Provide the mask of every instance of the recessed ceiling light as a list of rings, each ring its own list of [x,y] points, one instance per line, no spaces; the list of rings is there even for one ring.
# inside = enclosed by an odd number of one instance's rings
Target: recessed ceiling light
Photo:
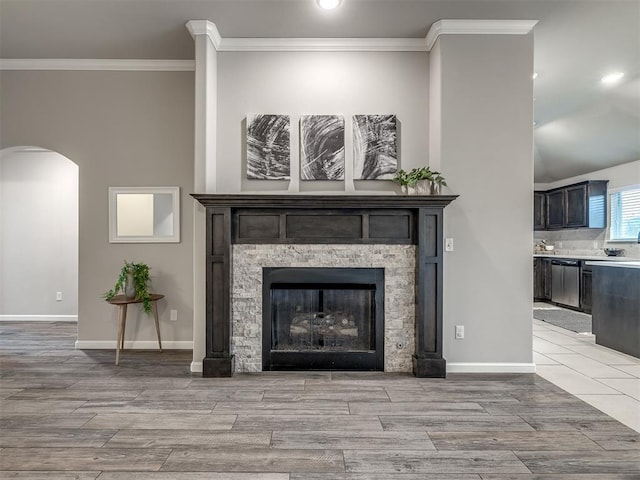
[[[533,79],[535,80],[537,78],[538,74],[537,72],[534,72],[532,76]]]
[[[601,80],[602,83],[608,85],[614,84],[621,80],[625,73],[621,72],[615,72],[610,74],[609,74],[602,77]]]
[[[316,2],[320,8],[327,10],[331,10],[337,8],[342,2],[342,0],[316,0]]]

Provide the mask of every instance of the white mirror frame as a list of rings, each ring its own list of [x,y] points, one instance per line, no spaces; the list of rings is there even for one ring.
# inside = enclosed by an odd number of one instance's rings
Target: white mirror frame
[[[109,243],[180,243],[180,187],[109,187]],[[172,210],[173,216],[172,235],[162,236],[155,235],[141,236],[129,236],[118,235],[117,226],[117,198],[118,194],[172,194]]]

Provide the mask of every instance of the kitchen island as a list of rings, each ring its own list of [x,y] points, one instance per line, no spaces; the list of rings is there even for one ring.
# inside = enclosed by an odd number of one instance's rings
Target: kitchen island
[[[595,261],[586,263],[592,268],[592,289],[593,293],[592,306],[592,331],[596,338],[596,343],[636,357],[640,357],[640,261],[619,262],[613,261]]]

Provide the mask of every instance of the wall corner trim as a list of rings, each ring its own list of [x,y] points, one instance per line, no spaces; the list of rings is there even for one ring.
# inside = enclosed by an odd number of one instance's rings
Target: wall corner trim
[[[206,20],[191,20],[186,23],[186,27],[194,39],[198,35],[207,35],[211,41],[215,49],[219,50],[222,42],[222,38],[216,26],[213,22]]]
[[[190,371],[193,373],[202,373],[203,371],[203,366],[202,361],[192,361],[190,365]]]
[[[459,34],[480,35],[484,34],[503,35],[525,35],[529,33],[538,22],[537,20],[479,20],[443,19],[434,23],[429,30],[425,39],[428,52],[432,49],[439,36],[445,34]]]
[[[25,71],[32,70],[52,71],[56,70],[77,71],[195,71],[195,60],[165,60],[143,59],[65,59],[61,58],[33,59],[3,59],[0,59],[0,70],[18,70]]]
[[[536,363],[475,363],[447,362],[447,373],[536,373]]]

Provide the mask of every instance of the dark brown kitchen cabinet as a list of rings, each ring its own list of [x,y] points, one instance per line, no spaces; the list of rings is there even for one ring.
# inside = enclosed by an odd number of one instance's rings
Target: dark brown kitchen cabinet
[[[586,313],[591,313],[592,309],[592,274],[591,270],[587,271],[583,270],[581,276],[581,285],[580,306],[582,311]]]
[[[546,214],[545,210],[546,204],[546,196],[545,192],[538,192],[534,192],[534,230],[545,230],[546,226]]]
[[[550,230],[566,228],[606,228],[607,194],[607,181],[587,181],[551,190],[545,192],[546,211],[546,230]],[[537,221],[534,212],[534,223]]]
[[[546,258],[534,258],[534,300],[540,301],[549,300],[551,296],[551,261]]]
[[[565,193],[564,189],[547,192],[546,196],[546,229],[550,229],[563,228],[565,223],[565,217],[564,213],[565,209]]]
[[[565,216],[565,226],[568,228],[582,227],[587,225],[587,198],[588,184],[582,184],[565,188],[565,199],[566,203]]]

